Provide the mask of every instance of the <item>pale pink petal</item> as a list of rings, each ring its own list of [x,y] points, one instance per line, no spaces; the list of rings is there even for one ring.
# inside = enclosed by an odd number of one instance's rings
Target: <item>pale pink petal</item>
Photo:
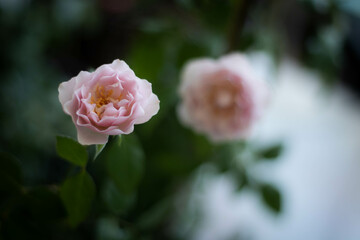
[[[110,67],[119,74],[123,72],[127,72],[128,71],[133,73],[133,75],[135,75],[128,65],[127,65],[125,61],[117,59],[115,60],[110,64],[108,64],[109,66]]]
[[[60,84],[58,89],[59,95],[59,100],[62,105],[63,106],[72,99],[74,92],[74,88],[76,83],[75,80],[76,77],[75,77],[70,80],[71,81],[64,82]],[[63,109],[68,114],[69,114],[68,110]]]
[[[137,78],[137,84],[138,88],[136,90],[137,95],[138,95],[145,99],[151,95],[152,93],[152,84],[146,80],[145,79],[141,79]]]
[[[131,134],[129,133],[133,132],[134,128],[134,122],[136,121],[132,120],[134,121],[129,121],[125,122],[120,125],[119,126],[119,130],[123,131],[122,132],[122,134]]]
[[[58,89],[59,95],[59,99],[62,105],[64,105],[66,102],[71,100],[73,96],[75,90],[81,86],[82,84],[90,79],[91,75],[89,72],[81,71],[77,76],[72,78],[68,81],[64,82],[60,84]]]
[[[80,126],[76,126],[77,130],[77,134],[78,142],[83,145],[99,144],[103,144],[107,143],[108,139],[108,135],[99,133],[89,129],[90,128]]]
[[[223,57],[219,59],[220,65],[232,72],[237,74],[241,79],[243,81],[242,84],[247,85],[250,87],[255,88],[259,81],[254,68],[256,66],[252,66],[245,55],[236,53],[234,53]]]
[[[140,124],[146,122],[153,116],[158,113],[158,112],[160,108],[160,102],[158,98],[155,94],[151,94],[149,98],[146,101],[145,106],[142,106],[144,113],[144,115],[137,118],[136,117],[135,124]]]
[[[120,83],[119,82],[116,76],[116,73],[111,73],[110,75],[100,76],[99,77],[97,81],[97,84],[100,84],[104,86],[110,86],[108,87],[115,86]]]
[[[60,84],[58,89],[59,95],[59,100],[62,105],[64,112],[70,115],[74,113],[77,106],[75,105],[79,103],[79,102],[74,99],[75,91],[80,88],[83,84],[91,78],[90,73],[83,71],[82,71],[75,77],[74,77],[68,81]]]
[[[203,79],[204,72],[205,73],[209,74],[212,72],[216,71],[218,67],[215,61],[209,58],[205,58],[201,59],[190,61],[186,64],[181,74],[181,77],[182,81],[179,89],[182,94],[186,90],[188,86],[193,86]]]

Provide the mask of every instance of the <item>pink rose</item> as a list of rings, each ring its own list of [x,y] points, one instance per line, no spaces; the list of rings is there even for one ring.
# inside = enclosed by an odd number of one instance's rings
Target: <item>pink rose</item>
[[[193,60],[186,64],[182,72],[179,92],[182,100],[178,110],[180,119],[184,124],[193,128],[198,132],[206,135],[214,142],[241,139],[247,137],[254,122],[260,115],[266,102],[268,94],[267,85],[256,77],[250,64],[245,56],[237,53],[233,53],[225,56],[217,60],[206,58]]]
[[[84,145],[95,144],[106,144],[109,135],[130,134],[134,128],[134,124],[140,124],[147,121],[159,111],[159,99],[152,91],[151,83],[145,80],[138,78],[124,61],[115,60],[110,64],[105,64],[99,67],[93,72],[82,71],[75,77],[66,82],[61,83],[59,87],[59,99],[66,114],[70,115],[77,129],[78,142]]]

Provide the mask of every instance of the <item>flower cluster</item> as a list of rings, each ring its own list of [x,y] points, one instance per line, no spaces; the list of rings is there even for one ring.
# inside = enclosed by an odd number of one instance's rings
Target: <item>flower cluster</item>
[[[268,89],[265,83],[258,79],[245,55],[234,53],[215,60],[207,58],[193,60],[187,63],[182,72],[179,90],[181,101],[178,109],[180,120],[186,125],[192,127],[195,131],[205,134],[214,142],[234,140],[247,137],[254,122],[261,114],[268,98]],[[59,87],[59,99],[65,112],[70,115],[77,129],[78,141],[82,144],[106,144],[109,135],[129,134],[134,130],[134,124],[144,123],[157,113],[159,109],[159,100],[152,90],[151,84],[145,80],[138,78],[124,61],[115,60],[110,64],[102,65],[93,72],[81,71],[77,76],[66,82],[61,83]]]

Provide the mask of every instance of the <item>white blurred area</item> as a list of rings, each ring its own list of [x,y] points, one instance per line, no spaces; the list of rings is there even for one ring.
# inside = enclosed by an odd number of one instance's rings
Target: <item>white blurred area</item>
[[[202,215],[201,219],[192,232],[190,239],[199,240],[225,240],[229,239],[278,240],[360,240],[360,102],[341,87],[329,90],[323,86],[317,74],[290,60],[283,60],[276,73],[271,66],[271,62],[265,54],[251,54],[256,66],[268,66],[258,73],[272,77],[274,92],[267,112],[259,124],[253,141],[265,144],[281,141],[285,144],[285,150],[278,160],[255,165],[251,171],[256,176],[273,184],[281,191],[283,200],[283,210],[278,216],[263,205],[260,195],[254,191],[246,189],[239,193],[235,193],[235,185],[229,176],[211,174],[206,184],[202,184],[202,193],[197,195],[201,203],[197,206]]]

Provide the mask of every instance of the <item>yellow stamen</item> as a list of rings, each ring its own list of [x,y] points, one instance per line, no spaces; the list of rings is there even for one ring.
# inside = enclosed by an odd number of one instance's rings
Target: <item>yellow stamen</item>
[[[122,94],[116,98],[113,97],[113,90],[111,89],[107,91],[105,90],[104,86],[98,85],[97,85],[93,94],[92,94],[90,103],[96,105],[94,109],[95,113],[101,118],[103,113],[105,110],[106,109],[102,108],[104,106],[110,103],[110,102],[115,103],[119,102],[122,98]]]

